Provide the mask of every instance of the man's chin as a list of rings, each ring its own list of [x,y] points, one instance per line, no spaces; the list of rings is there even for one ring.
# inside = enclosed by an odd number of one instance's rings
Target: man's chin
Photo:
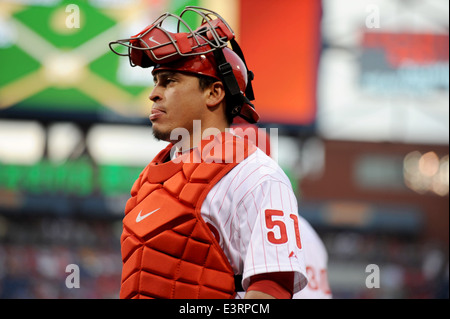
[[[157,140],[166,141],[170,141],[170,131],[166,131],[158,129],[157,127],[153,126],[153,135]]]

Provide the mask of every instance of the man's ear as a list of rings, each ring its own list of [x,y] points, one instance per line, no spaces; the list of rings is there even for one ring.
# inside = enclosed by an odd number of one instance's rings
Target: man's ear
[[[207,96],[206,97],[206,105],[209,107],[214,107],[218,105],[223,101],[225,100],[225,89],[223,83],[219,81],[217,81],[212,84],[206,91]]]

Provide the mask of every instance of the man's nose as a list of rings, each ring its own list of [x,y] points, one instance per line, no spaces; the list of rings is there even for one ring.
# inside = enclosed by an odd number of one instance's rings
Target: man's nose
[[[155,86],[151,92],[149,96],[149,99],[153,102],[155,102],[161,99],[162,99],[162,95],[161,88],[159,86]]]

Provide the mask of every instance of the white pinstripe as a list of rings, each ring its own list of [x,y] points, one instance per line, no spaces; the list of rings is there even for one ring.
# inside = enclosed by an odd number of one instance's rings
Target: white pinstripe
[[[307,283],[306,277],[305,262],[303,250],[297,248],[294,225],[288,215],[293,214],[297,215],[297,203],[289,180],[280,167],[269,157],[259,149],[238,165],[219,181],[211,190],[207,196],[201,208],[201,213],[204,220],[214,226],[220,234],[220,244],[236,274],[243,274],[243,286],[245,290],[248,286],[250,277],[257,274],[269,272],[290,271],[295,271],[295,280],[294,291],[300,291]],[[288,241],[283,244],[274,244],[269,242],[267,235],[269,231],[274,233],[276,238],[280,237],[278,226],[267,230],[265,215],[266,209],[282,210],[285,216],[276,216],[276,220],[283,221],[286,227]],[[298,258],[289,258],[291,252]]]

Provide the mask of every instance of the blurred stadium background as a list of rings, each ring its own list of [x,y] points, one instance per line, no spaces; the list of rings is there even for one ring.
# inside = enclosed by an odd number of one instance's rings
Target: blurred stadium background
[[[449,193],[449,2],[445,0],[292,0],[270,1],[244,0],[0,0],[0,298],[118,298],[121,264],[119,243],[123,210],[132,184],[141,170],[164,144],[153,139],[148,118],[150,103],[147,98],[152,87],[150,71],[130,68],[127,60],[109,52],[108,42],[135,34],[166,10],[179,14],[185,5],[201,5],[217,11],[233,26],[251,68],[255,73],[255,104],[261,116],[261,128],[278,128],[278,161],[291,179],[299,200],[300,212],[319,232],[329,252],[328,278],[335,298],[448,298]],[[68,264],[78,264],[81,273],[80,288],[68,289],[65,284]],[[380,270],[380,287],[369,289],[365,284],[368,264],[377,264]],[[78,5],[81,25],[73,27],[72,11],[66,10],[70,4]]]

